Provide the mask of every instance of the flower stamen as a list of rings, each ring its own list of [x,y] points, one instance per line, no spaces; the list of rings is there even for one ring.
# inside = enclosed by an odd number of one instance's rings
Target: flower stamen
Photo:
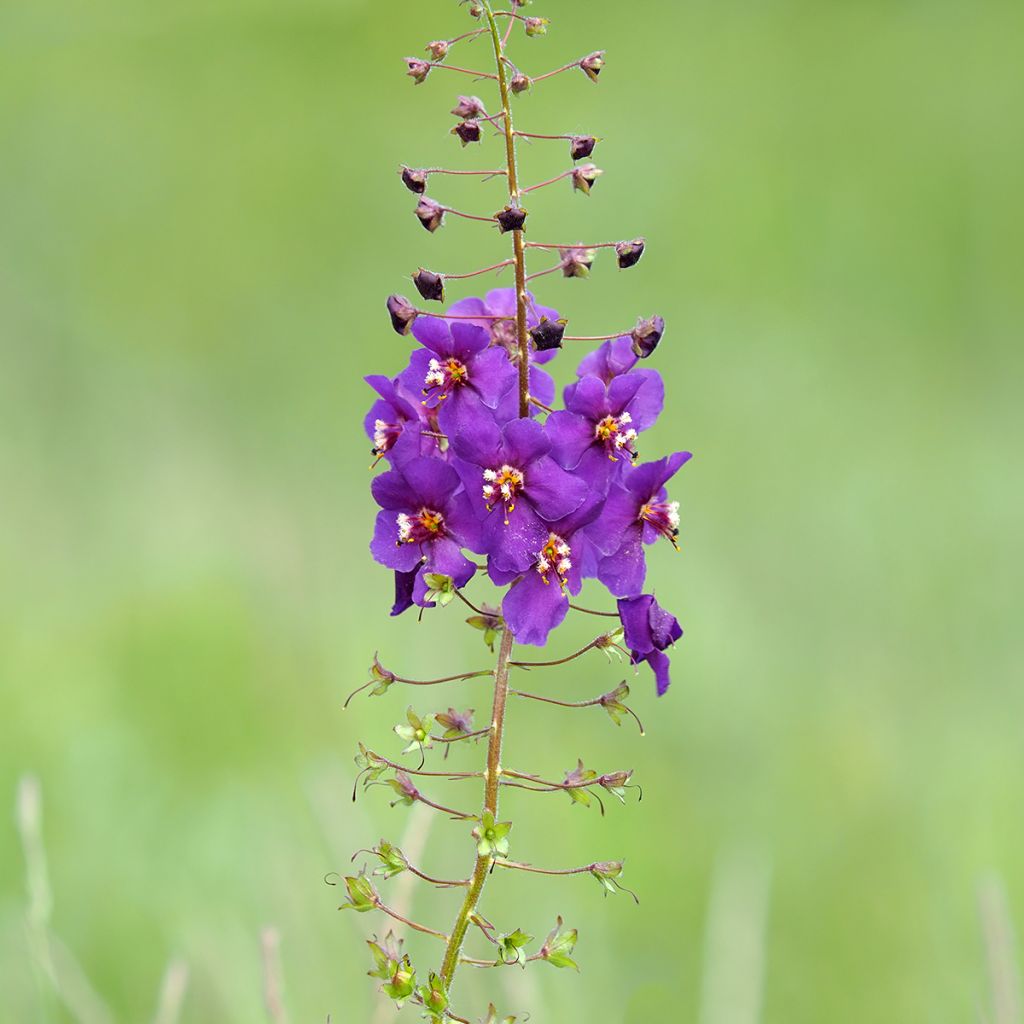
[[[680,517],[679,512],[679,502],[663,502],[649,503],[642,506],[638,518],[643,521],[649,523],[679,551],[679,546],[676,540],[679,534]]]
[[[411,515],[404,513],[399,513],[396,519],[399,535],[398,545],[405,544],[419,544],[436,540],[445,535],[444,517],[441,513],[424,507],[418,513]]]
[[[632,420],[629,412],[623,412],[620,416],[616,417],[609,415],[597,423],[595,430],[595,439],[604,444],[610,461],[619,461],[616,455],[626,455],[631,460],[636,460],[639,455],[635,447],[635,442],[638,436],[638,431],[630,426]]]
[[[432,358],[428,364],[428,371],[424,379],[423,393],[430,398],[436,397],[440,402],[448,397],[454,388],[467,384],[469,378],[467,366],[459,360],[454,358],[449,358],[442,360]]]
[[[514,511],[516,494],[525,487],[525,477],[522,471],[504,463],[499,469],[486,469],[483,473],[483,495],[488,511],[492,511],[495,505],[500,502],[504,508],[504,525],[509,525],[509,514]]]
[[[569,544],[561,537],[554,533],[550,533],[547,542],[538,554],[538,558],[535,568],[547,586],[550,582],[549,576],[553,575],[561,589],[565,589],[567,585],[567,576],[572,567]]]

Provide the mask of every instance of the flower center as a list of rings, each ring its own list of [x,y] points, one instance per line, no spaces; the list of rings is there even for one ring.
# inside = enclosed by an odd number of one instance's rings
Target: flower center
[[[486,469],[483,473],[483,497],[490,512],[499,501],[503,506],[505,514],[505,524],[508,525],[508,515],[515,509],[515,495],[525,487],[525,477],[522,471],[505,463],[498,469]]]
[[[667,502],[649,503],[642,506],[638,518],[649,523],[671,543],[678,551],[679,547],[676,541],[679,531],[680,518],[679,513],[679,502]]]
[[[494,321],[491,326],[491,344],[505,349],[513,365],[517,364],[519,359],[519,350],[517,328],[517,324],[514,318]]]
[[[545,584],[550,583],[549,576],[553,575],[560,586],[564,589],[567,583],[567,576],[572,567],[569,544],[557,534],[551,533],[547,542],[538,554],[536,569],[541,576]]]
[[[409,543],[421,543],[433,541],[445,535],[444,517],[441,513],[423,507],[418,513],[411,515],[399,513],[396,519],[399,533],[398,544]]]
[[[595,439],[604,445],[609,457],[613,461],[619,461],[615,456],[624,454],[631,460],[635,460],[639,456],[634,444],[639,433],[631,425],[631,416],[627,411],[617,417],[607,416],[598,422],[595,428]]]
[[[425,395],[443,400],[449,395],[454,388],[465,385],[468,381],[468,371],[466,365],[457,359],[453,358],[448,358],[443,360],[431,359],[428,365],[428,371],[425,377],[423,391]]]

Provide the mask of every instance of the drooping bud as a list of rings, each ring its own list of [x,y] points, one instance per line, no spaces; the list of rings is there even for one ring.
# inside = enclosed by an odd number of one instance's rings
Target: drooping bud
[[[596,254],[594,249],[569,248],[560,250],[562,275],[567,278],[584,278],[588,276]]]
[[[605,51],[595,51],[580,60],[579,65],[591,80],[596,82],[605,62],[604,57]]]
[[[435,61],[441,61],[446,57],[449,49],[449,43],[444,40],[434,40],[429,43],[425,49],[429,52]]]
[[[394,330],[400,335],[409,335],[412,324],[416,320],[418,313],[405,297],[393,293],[387,300],[387,307]]]
[[[404,59],[407,66],[407,74],[414,79],[415,84],[423,84],[431,69],[430,63],[418,58],[408,57]]]
[[[451,130],[451,134],[456,135],[460,140],[464,147],[471,143],[479,143],[481,140],[481,131],[479,122],[471,119],[463,121],[456,125]]]
[[[541,17],[527,17],[524,21],[526,36],[531,37],[545,35],[547,31],[547,27],[550,23],[549,19]]]
[[[630,334],[633,352],[640,358],[647,358],[654,352],[663,336],[665,325],[663,318],[659,316],[655,316],[646,319],[640,318],[636,326]]]
[[[572,182],[574,189],[581,191],[585,194],[589,195],[592,187],[598,177],[604,172],[591,163],[589,163],[573,169],[572,176]]]
[[[499,211],[495,214],[495,218],[498,224],[500,232],[504,233],[523,230],[528,211],[519,207],[506,206],[503,210]]]
[[[416,194],[422,194],[426,191],[428,175],[424,169],[415,169],[403,166],[401,172],[401,177],[402,181],[409,190]]]
[[[616,244],[615,249],[619,268],[626,269],[635,266],[643,255],[645,247],[645,241],[642,237],[629,241],[622,241]]]
[[[573,136],[570,140],[570,146],[571,158],[575,161],[589,157],[592,153],[597,143],[597,139],[592,136]]]
[[[415,210],[415,214],[425,229],[432,233],[442,225],[445,211],[443,206],[432,199],[424,195],[420,200]]]
[[[599,780],[599,785],[624,803],[626,788],[633,774],[632,770],[619,771],[602,775]]]
[[[457,103],[450,113],[463,119],[472,119],[484,116],[487,114],[483,101],[479,97],[460,95]]]
[[[517,95],[527,91],[532,87],[532,80],[526,75],[520,71],[516,71],[509,83],[512,92]]]
[[[545,317],[541,317],[540,321],[536,327],[532,328],[529,332],[530,337],[537,351],[547,351],[561,347],[567,323],[564,319],[553,321]]]
[[[411,277],[417,289],[423,298],[428,301],[444,301],[444,280],[443,276],[421,268]]]

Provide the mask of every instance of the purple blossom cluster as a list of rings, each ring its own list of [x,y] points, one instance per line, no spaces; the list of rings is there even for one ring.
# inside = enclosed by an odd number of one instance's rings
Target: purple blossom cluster
[[[433,605],[430,576],[446,576],[461,589],[483,568],[470,554],[486,558],[486,572],[494,584],[507,588],[500,611],[518,643],[542,646],[568,613],[570,597],[578,595],[586,578],[598,579],[617,600],[625,641],[635,663],[647,662],[654,671],[659,695],[669,687],[667,648],[683,635],[677,620],[643,591],[646,575],[645,548],[661,538],[675,547],[679,528],[679,503],[669,499],[668,484],[691,455],[682,451],[654,461],[639,461],[644,433],[654,425],[664,406],[664,385],[657,371],[640,367],[637,339],[628,335],[608,340],[581,360],[575,381],[563,390],[563,409],[553,409],[556,387],[543,365],[560,351],[529,349],[530,416],[520,417],[515,290],[503,289],[455,303],[444,315],[419,314],[410,323],[417,344],[405,369],[395,377],[366,377],[378,396],[364,421],[376,458],[390,467],[373,480],[372,494],[380,507],[370,548],[375,560],[395,572],[396,601],[391,614]],[[560,322],[559,314],[528,298],[529,329]]]

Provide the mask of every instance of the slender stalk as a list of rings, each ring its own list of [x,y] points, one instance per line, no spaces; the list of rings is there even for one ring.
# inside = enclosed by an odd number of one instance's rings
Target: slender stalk
[[[573,176],[574,170],[572,169],[560,174],[555,177],[528,187],[521,190],[521,194],[525,194],[550,185],[569,177]]]
[[[512,259],[508,259],[490,266],[466,273],[460,274],[445,273],[441,275],[445,280],[457,280],[466,279],[502,269],[515,263]]]
[[[488,79],[492,80],[496,78],[495,74],[468,69],[453,65],[436,62],[427,62],[431,68],[438,68],[471,75],[479,79]]]
[[[390,908],[379,899],[375,907],[393,919],[402,923],[414,930],[440,939],[447,942],[449,937],[438,931],[417,923]]]

